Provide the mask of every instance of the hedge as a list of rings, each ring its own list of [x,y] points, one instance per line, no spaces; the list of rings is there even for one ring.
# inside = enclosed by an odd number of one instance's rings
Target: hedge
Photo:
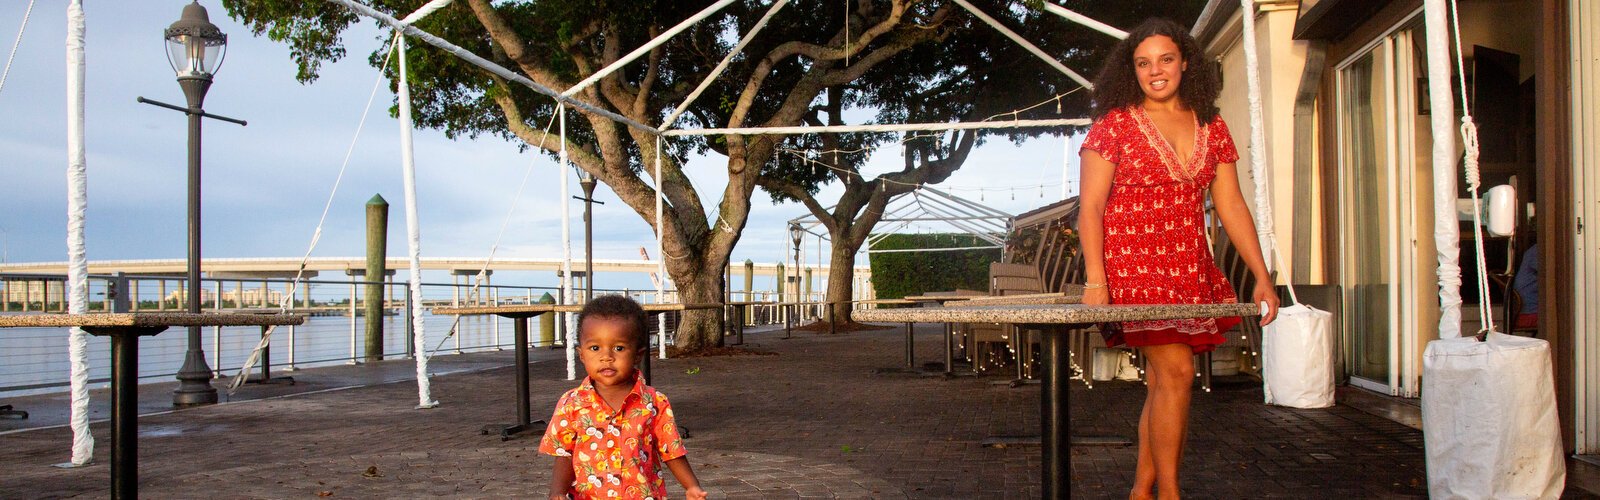
[[[876,298],[895,298],[932,292],[960,289],[988,291],[989,264],[1001,261],[1002,251],[998,248],[976,250],[872,253],[869,258],[873,286],[876,292]],[[956,248],[989,245],[987,241],[965,234],[894,234],[886,237],[873,246],[872,250],[931,248]]]

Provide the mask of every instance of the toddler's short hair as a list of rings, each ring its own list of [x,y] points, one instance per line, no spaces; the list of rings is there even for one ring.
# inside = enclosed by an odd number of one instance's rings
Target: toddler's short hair
[[[578,314],[578,320],[580,340],[584,321],[588,318],[593,317],[617,319],[630,323],[633,327],[636,347],[643,347],[648,345],[648,335],[646,313],[640,304],[622,294],[600,295],[586,304]]]

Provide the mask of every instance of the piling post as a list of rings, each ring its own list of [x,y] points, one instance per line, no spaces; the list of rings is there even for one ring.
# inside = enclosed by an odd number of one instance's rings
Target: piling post
[[[755,266],[752,260],[748,259],[744,262],[744,288],[743,286],[744,296],[743,301],[752,301],[751,294],[753,289],[754,275],[754,270]]]
[[[388,211],[389,204],[379,195],[375,194],[366,204],[366,241],[367,245],[366,268],[365,313],[366,317],[365,342],[365,359],[369,362],[382,360],[384,351],[384,282],[387,276],[386,267],[386,250]]]
[[[539,316],[540,327],[538,336],[534,343],[536,346],[543,345],[555,348],[555,338],[556,314],[552,313],[546,313]],[[555,299],[547,292],[539,298],[538,303],[543,304],[552,304],[556,303]]]

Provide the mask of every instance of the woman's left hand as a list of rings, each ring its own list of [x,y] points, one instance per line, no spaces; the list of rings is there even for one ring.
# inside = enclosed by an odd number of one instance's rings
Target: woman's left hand
[[[1258,280],[1253,293],[1253,303],[1258,304],[1267,303],[1267,310],[1261,317],[1259,325],[1263,327],[1273,322],[1277,315],[1280,304],[1280,300],[1274,285],[1270,281],[1262,280]]]

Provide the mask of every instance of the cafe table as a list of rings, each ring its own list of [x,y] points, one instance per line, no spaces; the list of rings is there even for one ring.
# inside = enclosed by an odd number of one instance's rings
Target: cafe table
[[[153,313],[3,315],[0,319],[0,328],[27,327],[79,327],[91,335],[111,337],[111,474],[110,497],[116,499],[133,499],[138,497],[137,449],[138,337],[156,335],[173,326],[198,326],[203,327],[300,325],[304,322],[304,316],[288,314],[250,314],[161,312]]]
[[[1066,284],[1063,291],[1014,295],[988,296],[963,296],[960,301],[950,301],[943,305],[950,307],[961,307],[995,305],[1017,305],[1074,304],[1081,303],[1084,289],[1081,284]],[[1026,342],[1020,328],[1011,340],[1013,351],[1016,355],[1017,362],[1013,363],[1015,370],[1015,379],[1005,383],[1014,387],[1022,385],[1029,381],[1031,369],[1024,360],[1030,359],[1031,342]]]
[[[576,313],[582,310],[582,304],[537,304],[528,304],[462,307],[441,307],[430,310],[434,315],[493,315],[512,319],[514,327],[514,362],[516,366],[515,384],[516,388],[517,421],[512,424],[483,426],[481,433],[497,432],[503,442],[522,432],[533,431],[543,432],[546,421],[532,419],[529,397],[529,378],[528,327],[529,319],[542,314],[555,312]],[[646,313],[653,316],[662,312],[721,308],[722,304],[694,304],[656,303],[658,304],[641,304]],[[643,370],[646,382],[655,385],[651,374],[651,353],[645,352]]]
[[[1055,304],[1024,304],[1020,305],[992,305],[960,307],[874,309],[853,311],[853,319],[859,322],[922,322],[1005,323],[1042,331],[1041,343],[1044,369],[1041,387],[1041,408],[1042,498],[1050,499],[1070,497],[1070,434],[1067,353],[1065,336],[1069,330],[1097,323],[1259,315],[1261,306],[1253,304],[1111,305]]]

